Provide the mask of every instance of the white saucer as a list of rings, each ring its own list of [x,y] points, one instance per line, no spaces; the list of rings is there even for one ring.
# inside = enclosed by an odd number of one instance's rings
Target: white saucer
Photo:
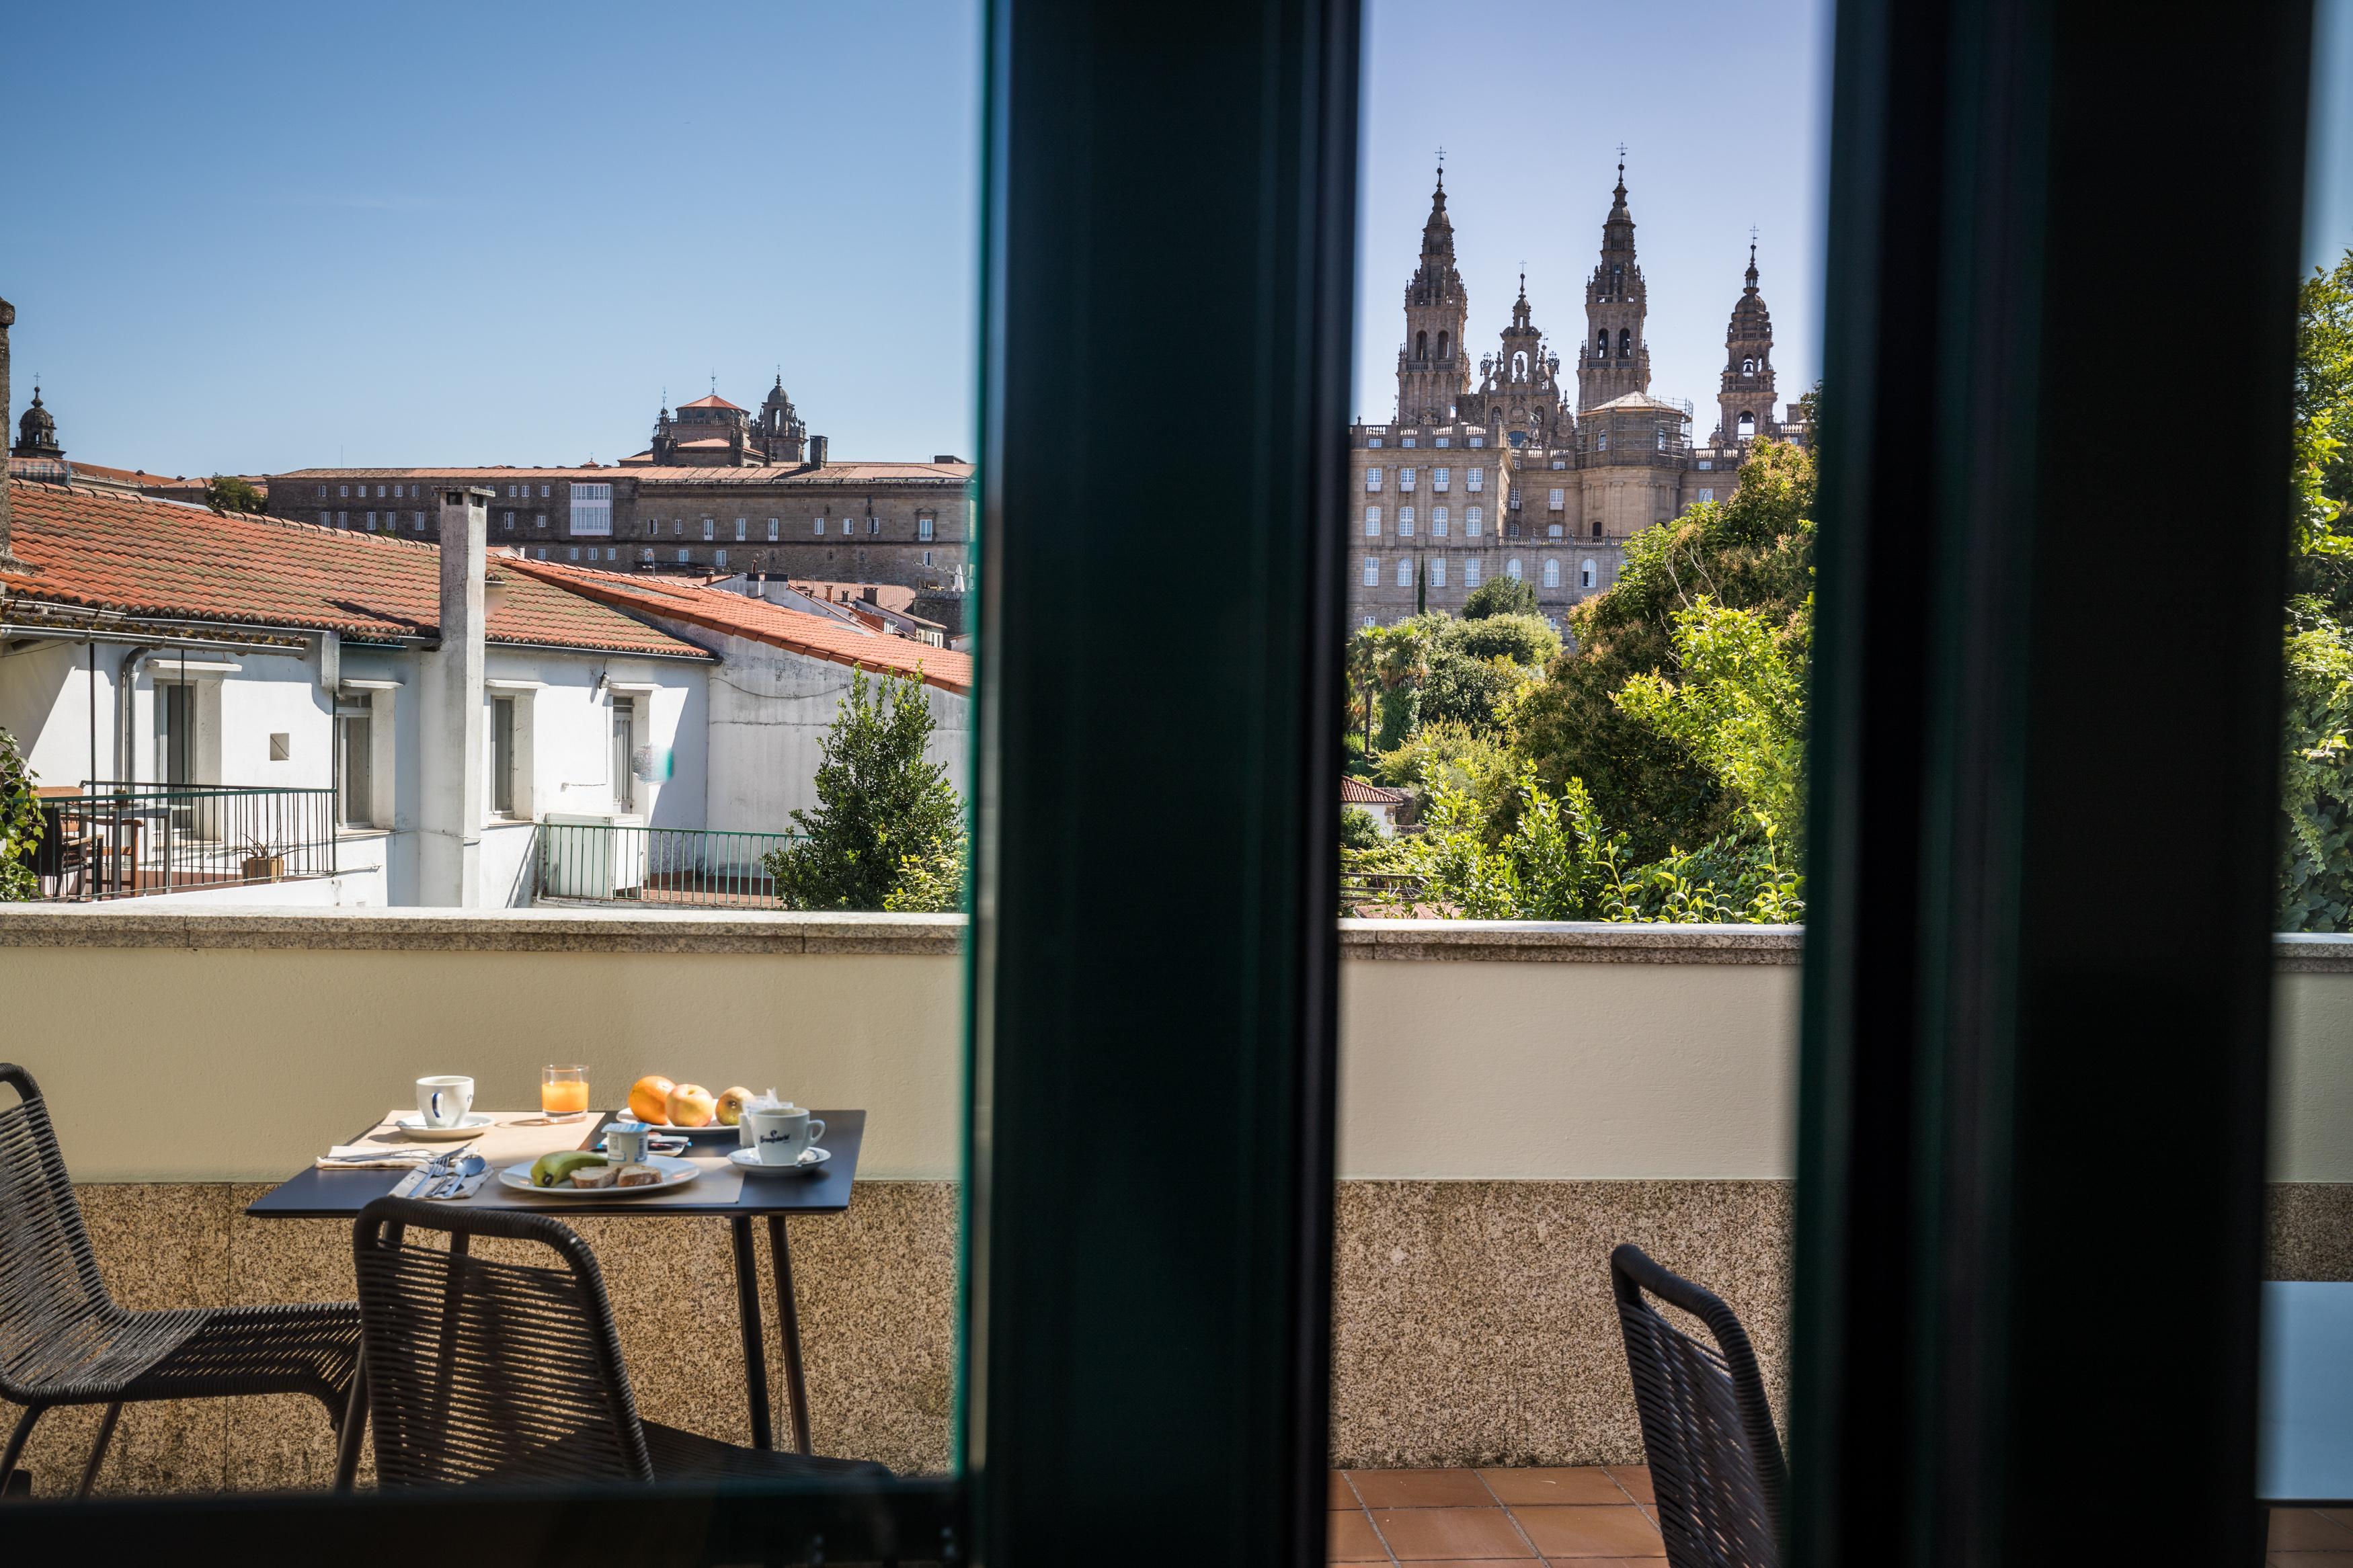
[[[728,1158],[731,1163],[746,1172],[765,1174],[802,1173],[816,1169],[831,1158],[828,1150],[814,1146],[807,1150],[795,1165],[775,1166],[759,1162],[754,1150],[741,1148],[729,1152]]]
[[[495,1118],[486,1113],[469,1113],[455,1127],[438,1128],[427,1125],[420,1116],[412,1115],[396,1118],[394,1124],[404,1136],[428,1142],[469,1139],[494,1125]]]

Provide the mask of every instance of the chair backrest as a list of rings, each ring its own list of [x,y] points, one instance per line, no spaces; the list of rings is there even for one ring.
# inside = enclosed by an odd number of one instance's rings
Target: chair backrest
[[[107,1292],[43,1098],[32,1076],[21,1067],[0,1061],[0,1083],[14,1089],[17,1102],[0,1108],[0,1394],[24,1403],[31,1389],[23,1380],[37,1351],[47,1363],[79,1334],[102,1343],[121,1315]]]
[[[1672,1568],[1775,1568],[1778,1564],[1786,1481],[1784,1460],[1751,1343],[1737,1318],[1718,1297],[1662,1268],[1629,1243],[1611,1253],[1612,1282],[1656,1500],[1658,1520]],[[1716,1342],[1711,1347],[1682,1331],[1652,1304],[1652,1297],[1698,1319]]]
[[[452,1485],[482,1480],[652,1479],[652,1465],[626,1373],[608,1301],[592,1252],[570,1229],[548,1216],[453,1208],[386,1196],[365,1206],[354,1226],[354,1256],[379,1485],[389,1487]],[[471,1254],[476,1237],[501,1237],[540,1244],[555,1254],[556,1268],[493,1260]],[[448,1249],[419,1246],[417,1231],[446,1233]]]

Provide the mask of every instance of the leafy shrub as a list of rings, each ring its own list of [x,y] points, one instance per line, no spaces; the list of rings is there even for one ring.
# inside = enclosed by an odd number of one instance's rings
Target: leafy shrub
[[[1363,807],[1350,805],[1343,806],[1340,826],[1340,841],[1344,849],[1368,850],[1378,847],[1387,837],[1374,816]]]
[[[1477,620],[1500,616],[1535,616],[1538,608],[1535,587],[1522,579],[1504,576],[1491,579],[1471,593],[1465,600],[1463,619]]]
[[[924,689],[917,678],[869,677],[854,670],[848,697],[825,738],[815,782],[818,808],[791,813],[801,838],[763,858],[786,909],[878,910],[957,907],[962,902],[964,845],[961,804],[942,766],[923,756],[934,727]]]

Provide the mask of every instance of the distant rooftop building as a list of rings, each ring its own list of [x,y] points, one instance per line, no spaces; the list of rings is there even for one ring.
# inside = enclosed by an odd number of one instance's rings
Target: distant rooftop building
[[[782,385],[780,372],[757,416],[714,393],[679,406],[674,416],[667,406],[659,412],[649,450],[620,460],[623,466],[747,467],[800,463],[809,458],[824,461],[824,437],[812,439]]]

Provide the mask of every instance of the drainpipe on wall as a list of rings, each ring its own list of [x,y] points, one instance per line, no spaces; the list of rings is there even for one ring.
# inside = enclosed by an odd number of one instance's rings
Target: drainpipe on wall
[[[483,704],[487,504],[494,493],[486,487],[451,487],[439,491],[439,646],[420,659],[419,903],[436,907],[476,907],[482,897],[480,864],[484,776]]]
[[[134,731],[136,683],[142,665],[158,650],[152,645],[134,645],[125,650],[115,682],[116,722],[116,749],[111,772],[117,782],[135,782],[135,750]]]

